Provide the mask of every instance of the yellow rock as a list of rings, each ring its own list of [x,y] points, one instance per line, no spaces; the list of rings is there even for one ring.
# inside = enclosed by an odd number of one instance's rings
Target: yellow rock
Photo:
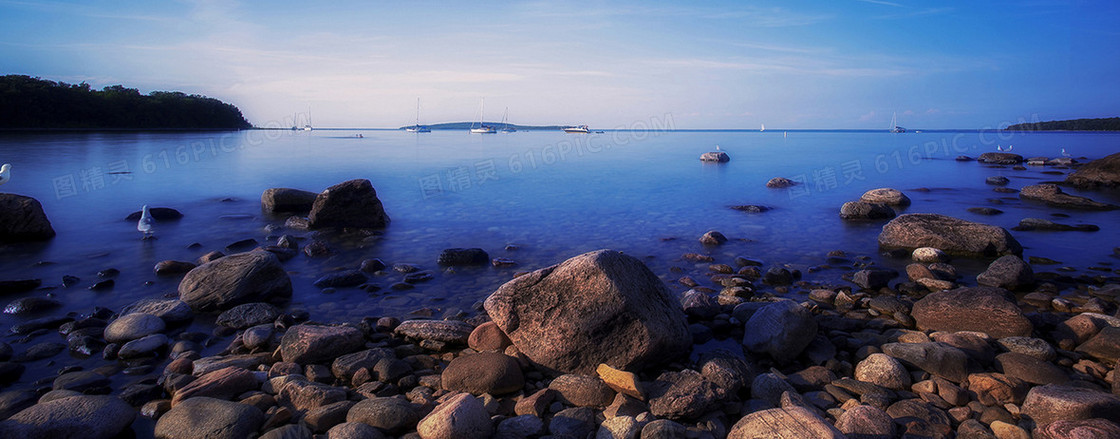
[[[994,421],[990,426],[993,432],[998,439],[1029,439],[1031,436],[1023,429],[1017,425],[1011,424],[1001,421]]]
[[[625,371],[616,369],[606,364],[599,364],[596,370],[600,378],[613,390],[644,401],[646,400],[642,387],[635,374]]]

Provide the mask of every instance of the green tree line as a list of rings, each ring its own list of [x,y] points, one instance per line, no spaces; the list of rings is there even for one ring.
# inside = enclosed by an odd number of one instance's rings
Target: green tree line
[[[1058,130],[1071,131],[1120,131],[1120,117],[1115,117],[1111,118],[1082,119],[1058,121],[1052,121],[1029,123],[1022,123],[1009,126],[1006,130],[1015,131],[1054,131]]]
[[[143,96],[138,90],[116,85],[94,91],[88,83],[70,84],[21,75],[0,76],[0,128],[17,129],[242,129],[252,127],[237,107],[219,100],[198,95],[189,95],[179,92],[155,91]]]

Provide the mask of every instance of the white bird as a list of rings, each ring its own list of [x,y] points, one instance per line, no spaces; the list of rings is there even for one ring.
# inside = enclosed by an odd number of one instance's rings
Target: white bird
[[[719,145],[717,144],[715,149],[717,150],[715,151],[721,151],[721,149]]]
[[[997,150],[1003,152],[1008,152],[1012,150],[1013,149],[1013,145],[1008,145],[1010,146],[1005,149],[1000,145],[997,145]]]
[[[144,234],[142,239],[151,239],[153,236],[153,225],[154,221],[150,213],[148,206],[144,205],[142,208],[142,213],[137,225],[137,230]]]
[[[0,168],[0,185],[2,185],[9,182],[11,178],[10,174],[11,166],[10,164],[3,164]]]
[[[1065,148],[1062,148],[1061,151],[1061,155],[1064,157],[1070,157],[1072,156],[1068,153],[1067,152]]]

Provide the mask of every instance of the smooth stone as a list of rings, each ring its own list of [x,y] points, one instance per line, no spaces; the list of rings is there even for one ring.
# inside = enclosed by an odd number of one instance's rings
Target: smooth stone
[[[713,230],[707,232],[699,238],[699,242],[703,245],[710,246],[717,246],[725,243],[729,240],[722,234],[723,233]]]
[[[258,409],[249,405],[207,397],[195,397],[183,401],[161,416],[155,425],[154,436],[158,439],[191,439],[195,438],[220,439],[243,439],[256,433],[265,421],[265,415]]]
[[[766,305],[753,313],[745,325],[744,332],[743,345],[752,352],[768,354],[777,361],[781,363],[792,361],[810,344],[817,334],[818,324],[809,311],[795,302],[786,300]]]
[[[728,439],[768,438],[791,438],[842,439],[847,437],[824,419],[807,409],[800,407],[791,407],[787,408],[777,408],[758,411],[748,414],[735,423],[728,435]]]
[[[1088,198],[1084,197],[1067,194],[1057,185],[1053,184],[1041,184],[1023,187],[1020,192],[1019,197],[1022,199],[1042,202],[1052,207],[1085,210],[1113,210],[1120,207],[1115,205],[1097,202]]]
[[[1049,384],[1032,388],[1027,395],[1022,405],[1022,415],[1032,420],[1038,428],[1043,428],[1056,421],[1062,421],[1083,420],[1095,418],[1102,418],[1114,422],[1120,422],[1120,397],[1096,390],[1062,385]]]
[[[1035,281],[1033,269],[1024,261],[1019,256],[1007,255],[999,258],[992,262],[985,271],[977,276],[977,283],[983,286],[987,286],[1015,290],[1022,289],[1033,285]]]
[[[485,352],[460,356],[451,361],[441,375],[442,388],[452,391],[459,391],[477,395],[487,394],[496,395],[506,394],[518,391],[524,386],[525,381],[517,361],[513,358],[502,353],[492,352]]]
[[[318,229],[330,227],[341,228],[347,227],[356,228],[383,228],[389,226],[390,220],[370,181],[366,179],[354,179],[330,187],[317,195],[308,216],[308,228],[313,229]]]
[[[1053,384],[1062,384],[1069,381],[1068,375],[1060,368],[1049,362],[1027,355],[1013,352],[1009,352],[998,355],[995,360],[996,369],[1007,375],[1036,385]]]
[[[839,213],[839,217],[844,220],[855,221],[861,221],[882,220],[894,218],[897,214],[891,207],[885,204],[860,201],[845,202],[841,207]]]
[[[490,257],[487,252],[480,248],[449,248],[442,251],[437,259],[437,263],[442,266],[482,266],[490,263]]]
[[[385,439],[384,434],[378,429],[365,423],[357,422],[346,422],[333,426],[327,433],[327,439]]]
[[[190,321],[194,318],[194,314],[189,305],[177,299],[164,299],[146,298],[133,303],[123,308],[120,314],[125,315],[136,313],[150,314],[159,317],[168,325],[174,325]]]
[[[200,266],[190,271],[179,284],[179,299],[186,303],[194,310],[204,312],[220,311],[245,303],[286,301],[291,297],[292,291],[291,280],[277,257],[271,253],[263,251],[250,251],[226,256]]]
[[[559,400],[569,405],[580,407],[591,407],[602,408],[612,403],[615,398],[615,392],[601,378],[574,374],[566,374],[553,379],[548,388],[554,390]]]
[[[157,351],[166,348],[169,342],[167,336],[160,334],[152,334],[123,344],[118,352],[117,356],[122,359],[130,359],[156,356]]]
[[[0,244],[24,242],[43,241],[53,238],[56,234],[39,201],[34,198],[8,193],[0,193]]]
[[[432,340],[457,345],[466,345],[474,327],[465,322],[453,320],[408,320],[400,323],[393,331],[408,338],[420,340]]]
[[[847,410],[837,418],[835,426],[838,430],[850,438],[871,439],[885,439],[897,437],[896,427],[891,417],[881,409],[868,405],[859,405]]]
[[[235,367],[229,367],[207,373],[175,391],[172,400],[172,408],[191,398],[204,397],[229,400],[248,391],[257,389],[261,386],[252,372]]]
[[[798,183],[787,178],[781,177],[776,177],[771,179],[766,183],[766,187],[771,188],[787,188],[793,186]]]
[[[1000,338],[1014,336],[1030,336],[1033,330],[1030,320],[1025,317],[1022,311],[1009,296],[1006,290],[990,287],[965,287],[932,293],[915,303],[912,309],[912,315],[920,329],[927,330],[955,332],[960,331],[972,331],[983,332],[994,338]]]
[[[494,322],[488,321],[474,328],[468,337],[468,347],[480,352],[485,351],[504,351],[506,347],[512,345],[512,341],[501,330]]]
[[[881,346],[883,352],[903,362],[956,383],[963,382],[969,374],[968,361],[968,356],[961,350],[944,344],[932,342],[922,343],[888,343]]]
[[[404,399],[388,397],[377,397],[360,401],[351,408],[347,415],[347,422],[361,422],[375,427],[391,435],[399,435],[415,428],[421,417],[421,412],[415,405]]]
[[[1099,418],[1083,420],[1059,420],[1051,423],[1042,428],[1035,430],[1038,439],[1113,439],[1120,438],[1120,424]]]
[[[274,322],[280,314],[278,310],[272,305],[265,303],[256,302],[239,305],[223,312],[217,318],[216,323],[221,326],[237,329],[245,329],[254,326],[266,324]]]
[[[886,249],[904,249],[909,251],[922,247],[932,247],[937,248],[948,254],[969,257],[983,257],[1010,254],[1018,255],[1022,253],[1022,247],[1008,231],[999,227],[967,221],[939,214],[906,214],[893,219],[884,226],[878,238],[879,247]]]
[[[1114,153],[1105,157],[1094,160],[1080,167],[1074,172],[1066,176],[1066,181],[1078,188],[1115,187],[1120,184],[1120,153]]]
[[[897,189],[887,188],[880,188],[867,191],[861,195],[860,200],[869,203],[878,203],[885,204],[889,206],[896,206],[903,207],[911,205],[911,200],[903,193]]]
[[[856,365],[854,376],[855,380],[871,383],[883,387],[896,390],[908,390],[911,385],[911,378],[909,372],[894,358],[881,353],[873,353]]]
[[[261,207],[265,212],[274,213],[288,212],[295,213],[306,213],[310,211],[317,196],[315,193],[296,189],[286,188],[271,188],[265,190],[261,196]]]
[[[160,318],[154,315],[141,313],[133,313],[124,315],[110,323],[104,330],[104,339],[110,343],[122,343],[148,336],[163,331],[166,327],[165,322]]]
[[[471,394],[463,393],[452,397],[439,405],[429,414],[420,421],[417,427],[417,431],[422,439],[484,439],[490,437],[493,429],[489,414],[481,401]]]
[[[131,406],[115,396],[102,396],[82,395],[62,398],[40,403],[21,411],[0,423],[0,437],[36,439],[41,438],[113,438],[124,432],[133,422],[137,413]]]
[[[280,352],[283,361],[304,364],[315,363],[328,360],[332,360],[340,356],[351,353],[363,348],[365,344],[364,338],[361,331],[356,328],[347,326],[322,326],[303,324],[289,328],[281,339]]]

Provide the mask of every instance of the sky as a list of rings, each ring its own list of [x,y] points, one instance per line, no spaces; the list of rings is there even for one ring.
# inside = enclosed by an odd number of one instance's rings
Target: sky
[[[1012,1],[880,0],[677,2],[648,1],[556,2],[372,2],[343,0],[328,2],[197,0],[163,1],[0,1],[0,74],[21,74],[70,83],[86,82],[97,88],[119,84],[142,91],[173,90],[213,97],[234,104],[256,126],[291,126],[294,117],[310,114],[315,127],[395,127],[415,123],[417,98],[421,99],[421,123],[477,120],[482,109],[488,122],[500,120],[507,110],[511,124],[584,124],[606,129],[664,123],[678,129],[758,128],[764,123],[768,129],[886,129],[896,113],[900,125],[913,129],[986,128],[1027,121],[1120,116],[1120,2],[1029,0]]]

